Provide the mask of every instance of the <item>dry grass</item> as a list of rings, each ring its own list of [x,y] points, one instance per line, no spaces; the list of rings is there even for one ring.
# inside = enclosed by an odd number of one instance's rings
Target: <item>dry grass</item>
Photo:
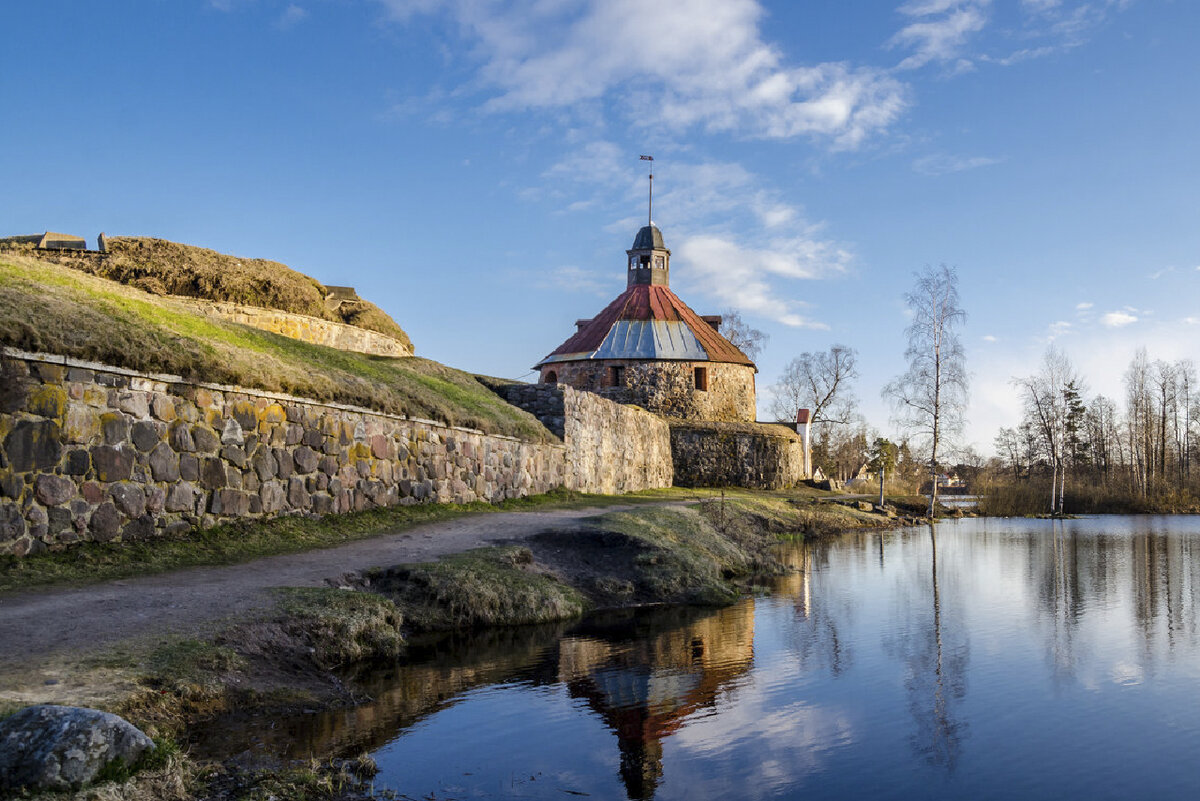
[[[195,380],[241,385],[319,400],[345,403],[538,441],[548,441],[551,435],[530,415],[506,403],[466,373],[420,358],[395,359],[368,356],[309,344],[245,326],[207,318],[178,302],[31,257],[0,256],[0,343],[26,350],[54,353],[138,370],[175,374]]]
[[[344,304],[336,310],[325,306],[326,288],[316,280],[277,262],[226,255],[208,249],[147,237],[114,237],[108,239],[110,254],[102,260],[89,256],[77,256],[69,252],[45,254],[45,260],[65,265],[158,295],[175,295],[228,302],[301,314],[351,325],[385,334],[399,340],[411,349],[412,343],[406,332],[389,316],[375,305],[365,301]],[[0,245],[11,255],[15,253],[37,258],[39,253],[19,236],[0,240]]]

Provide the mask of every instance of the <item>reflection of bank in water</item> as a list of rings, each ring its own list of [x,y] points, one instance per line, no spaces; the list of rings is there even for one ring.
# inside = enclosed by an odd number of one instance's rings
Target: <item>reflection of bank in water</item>
[[[621,757],[621,775],[631,799],[651,798],[662,775],[662,742],[696,711],[715,707],[720,695],[752,667],[754,632],[752,599],[725,609],[667,608],[632,610],[592,617],[569,629],[562,625],[497,628],[471,634],[462,633],[410,647],[407,664],[378,666],[360,671],[352,680],[372,700],[351,708],[265,719],[233,714],[212,722],[199,732],[191,747],[196,756],[222,758],[244,753],[250,756],[293,759],[348,757],[381,748],[417,723],[455,704],[468,690],[512,681],[534,686],[565,684],[573,696],[584,700],[616,734]]]
[[[635,634],[631,639],[627,626],[586,625],[560,644],[559,676],[574,697],[584,699],[617,735],[621,777],[630,799],[652,799],[663,774],[663,740],[682,727],[688,717],[702,710],[715,708],[721,693],[732,689],[737,678],[749,672],[753,662],[754,608],[752,599],[695,620],[695,610],[680,610],[683,618],[674,622],[659,615],[634,622]]]

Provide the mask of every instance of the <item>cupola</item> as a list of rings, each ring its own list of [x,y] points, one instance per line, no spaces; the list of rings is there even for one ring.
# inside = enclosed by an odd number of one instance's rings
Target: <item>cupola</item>
[[[652,223],[641,228],[635,238],[632,248],[627,250],[628,264],[628,287],[637,285],[669,286],[669,268],[670,252],[665,246],[661,231]]]

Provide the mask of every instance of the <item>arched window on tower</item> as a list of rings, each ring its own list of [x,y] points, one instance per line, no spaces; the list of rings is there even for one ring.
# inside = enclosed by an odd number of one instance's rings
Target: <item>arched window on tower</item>
[[[543,383],[550,384],[554,384],[558,383],[558,379],[556,371],[551,370],[546,373],[543,380]]]

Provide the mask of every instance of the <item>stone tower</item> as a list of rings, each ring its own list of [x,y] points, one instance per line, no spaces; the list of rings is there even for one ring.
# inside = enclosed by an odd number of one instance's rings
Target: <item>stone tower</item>
[[[627,254],[627,289],[594,318],[577,321],[578,331],[535,366],[543,383],[563,383],[678,419],[751,422],[755,421],[755,366],[746,355],[719,333],[720,317],[700,317],[669,289],[670,250],[666,247],[661,231],[652,223],[641,228]]]

